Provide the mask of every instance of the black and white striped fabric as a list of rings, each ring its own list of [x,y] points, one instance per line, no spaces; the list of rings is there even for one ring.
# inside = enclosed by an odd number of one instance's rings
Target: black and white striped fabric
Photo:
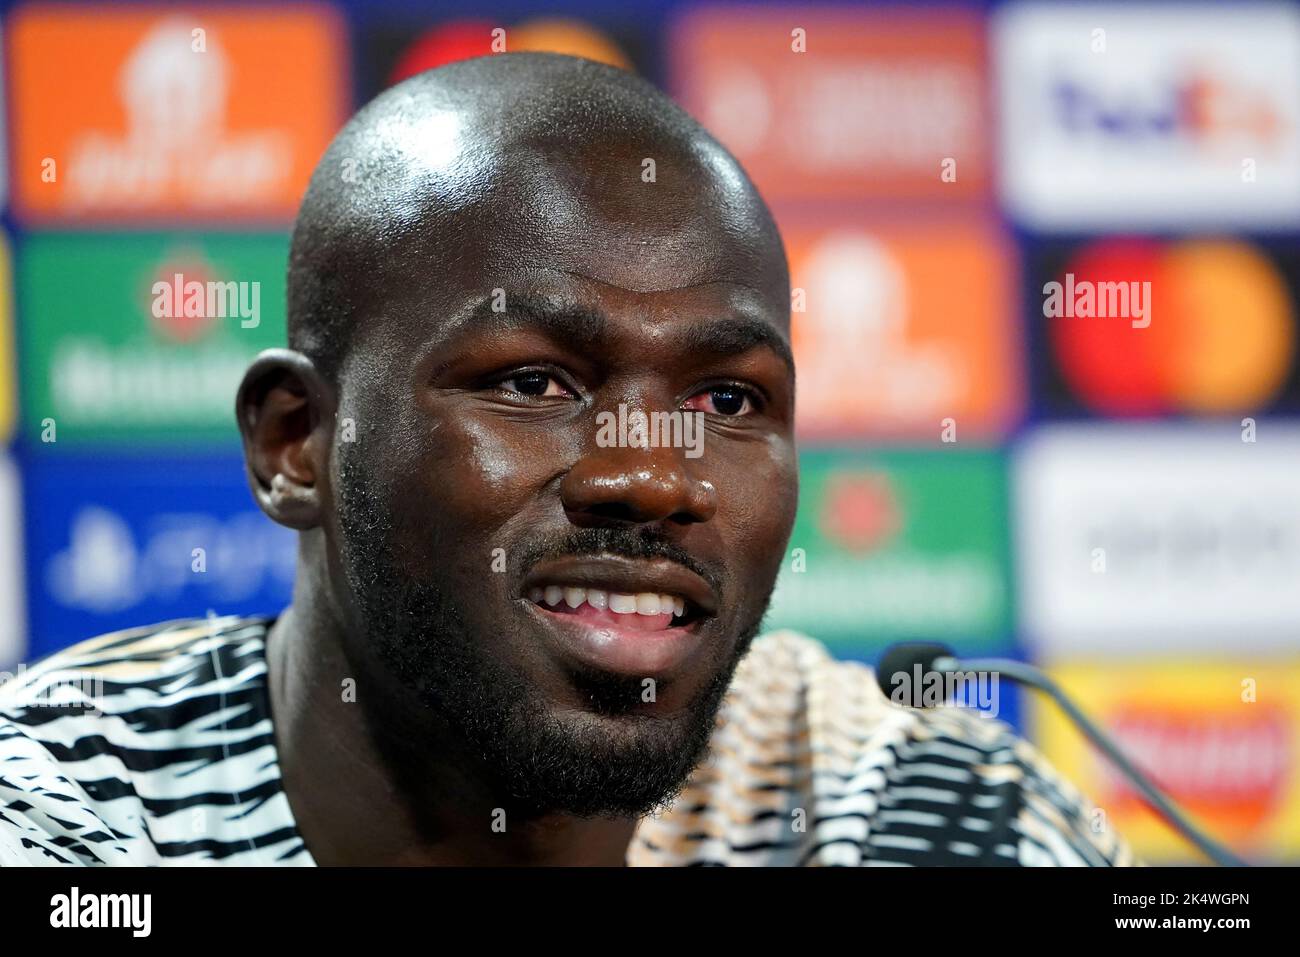
[[[634,866],[723,865],[1112,865],[1133,863],[1128,850],[1087,802],[1004,724],[955,707],[912,712],[887,702],[865,666],[834,660],[819,643],[791,631],[761,636],[740,666],[719,716],[708,755],[673,805],[641,821],[626,858]],[[103,636],[54,655],[0,686],[0,865],[313,865],[281,785],[266,684],[265,619],[215,618],[171,623]]]

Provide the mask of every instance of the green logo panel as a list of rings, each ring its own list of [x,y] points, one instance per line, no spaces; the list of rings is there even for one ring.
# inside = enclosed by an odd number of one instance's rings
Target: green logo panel
[[[988,653],[1005,649],[1012,632],[1012,591],[1004,462],[998,453],[977,451],[912,451],[866,452],[821,450],[802,452],[800,508],[766,626],[795,628],[827,643],[837,654],[870,657],[886,645],[899,640],[938,640],[953,643],[961,653]]]
[[[31,236],[22,244],[18,275],[24,432],[34,441],[63,445],[77,442],[234,444],[237,440],[233,411],[234,394],[245,366],[261,349],[285,343],[285,272],[289,238],[282,234],[149,235],[145,234],[46,235]]]

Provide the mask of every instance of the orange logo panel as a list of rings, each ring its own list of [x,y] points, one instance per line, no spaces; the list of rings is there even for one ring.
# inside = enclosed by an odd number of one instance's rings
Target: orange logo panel
[[[731,7],[705,8],[680,20],[670,42],[672,89],[683,104],[737,156],[768,200],[804,198],[942,199],[971,198],[987,194],[990,170],[985,41],[982,22],[974,12],[957,8],[866,10],[856,9],[746,8],[741,16]]]
[[[348,72],[342,23],[328,7],[212,8],[177,13],[162,7],[92,8],[35,5],[18,9],[9,28],[14,118],[14,204],[23,219],[48,222],[242,218],[274,221],[291,219],[317,161],[346,116]]]
[[[794,290],[792,336],[798,371],[797,420],[801,437],[821,438],[890,436],[939,442],[947,425],[956,440],[999,438],[1013,423],[1022,408],[1024,392],[1015,318],[1014,258],[1004,234],[977,221],[937,221],[932,225],[873,227],[844,226],[812,231],[784,228]]]

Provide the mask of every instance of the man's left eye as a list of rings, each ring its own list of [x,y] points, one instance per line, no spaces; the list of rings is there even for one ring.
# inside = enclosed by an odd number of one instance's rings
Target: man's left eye
[[[741,416],[754,412],[755,404],[751,390],[736,386],[716,386],[696,394],[686,401],[684,407],[690,410],[727,416]]]
[[[500,386],[506,391],[534,397],[571,397],[572,393],[557,380],[555,376],[541,371],[520,372],[500,382]]]

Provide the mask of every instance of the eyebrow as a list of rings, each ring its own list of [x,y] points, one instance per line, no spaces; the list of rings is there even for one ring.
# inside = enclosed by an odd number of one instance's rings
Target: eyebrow
[[[790,346],[771,325],[754,318],[734,316],[721,319],[699,320],[687,326],[683,336],[683,343],[690,351],[722,356],[740,354],[756,347],[767,347],[782,361],[793,375],[795,367],[794,360]]]
[[[604,313],[588,307],[529,297],[508,299],[505,311],[493,311],[493,299],[486,299],[452,325],[447,334],[449,338],[462,335],[471,330],[503,333],[523,329],[534,329],[557,341],[582,349],[593,349],[607,336],[610,322]],[[696,320],[685,326],[678,338],[683,348],[690,352],[716,356],[737,355],[758,347],[767,348],[777,356],[793,374],[795,366],[791,347],[773,326],[754,317],[730,316],[725,318]]]
[[[507,298],[505,311],[493,310],[493,298],[486,299],[454,324],[448,333],[452,336],[462,335],[469,331],[503,333],[524,329],[538,330],[554,339],[586,348],[593,347],[606,335],[609,323],[605,315],[595,310],[572,304],[564,304],[544,299],[517,297]]]

